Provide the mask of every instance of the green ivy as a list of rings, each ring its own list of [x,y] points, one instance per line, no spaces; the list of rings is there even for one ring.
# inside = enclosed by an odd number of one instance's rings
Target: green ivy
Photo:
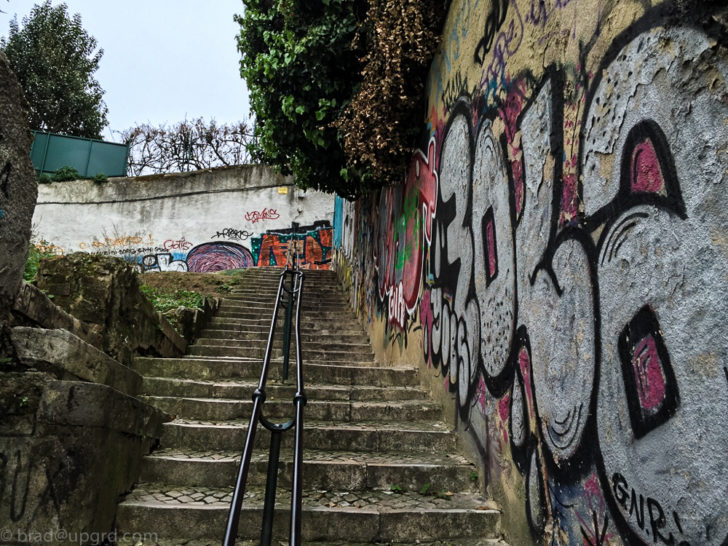
[[[203,305],[204,300],[203,296],[199,293],[182,289],[178,289],[170,293],[156,288],[141,284],[140,289],[151,302],[156,310],[161,313],[181,307],[196,309],[201,309]]]
[[[255,142],[251,150],[253,158],[275,166],[284,174],[293,174],[298,186],[335,192],[352,197],[360,194],[367,177],[350,171],[347,166],[339,132],[334,124],[361,81],[363,50],[352,45],[366,13],[366,0],[327,0],[320,2],[297,0],[245,0],[245,15],[235,17],[241,28],[237,41],[241,56],[241,75],[246,80],[250,95],[251,109],[256,113]]]
[[[31,242],[29,246],[28,256],[25,265],[23,278],[27,282],[33,282],[37,274],[39,263],[43,259],[56,257],[56,254],[49,252],[43,252],[42,247],[47,245],[47,241],[41,241],[41,250]]]
[[[293,174],[297,185],[337,193],[343,197],[356,198],[386,184],[401,182],[423,120],[425,79],[449,2],[438,0],[324,0],[317,2],[298,0],[244,0],[245,14],[234,18],[242,28],[236,42],[241,56],[241,72],[250,92],[251,109],[256,115],[255,144],[250,148],[252,158],[274,166],[284,174]]]

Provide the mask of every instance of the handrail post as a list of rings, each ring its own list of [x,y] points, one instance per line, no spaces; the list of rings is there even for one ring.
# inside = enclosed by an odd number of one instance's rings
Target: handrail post
[[[261,546],[268,546],[271,544],[273,532],[273,524],[277,483],[277,474],[280,454],[280,450],[282,431],[273,429],[271,432],[271,437],[267,475],[261,535]]]
[[[295,282],[295,278],[292,273],[290,276],[290,289],[288,292],[288,299],[286,309],[284,328],[283,351],[283,356],[282,379],[284,382],[288,380],[289,370],[290,337],[291,331],[291,323],[293,307]]]
[[[304,274],[299,271],[297,275],[297,293],[295,334],[296,338],[297,391],[294,397],[295,413],[295,433],[292,490],[291,501],[291,515],[289,545],[300,546],[301,542],[301,521],[302,495],[303,435],[304,420],[303,409],[307,402],[307,398],[304,392],[303,381],[303,367],[301,355],[300,324],[301,298],[303,288]]]

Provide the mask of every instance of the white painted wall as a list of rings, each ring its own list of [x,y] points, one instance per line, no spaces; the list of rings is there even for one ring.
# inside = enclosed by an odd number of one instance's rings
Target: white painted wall
[[[332,195],[296,188],[289,177],[283,177],[264,166],[240,166],[187,173],[111,179],[107,184],[84,180],[40,185],[38,201],[33,219],[33,241],[45,249],[64,254],[79,251],[100,252],[125,258],[139,263],[143,270],[187,270],[186,257],[198,246],[205,243],[219,243],[223,255],[247,256],[240,246],[249,252],[256,265],[261,241],[268,254],[271,248],[264,242],[274,236],[264,234],[290,228],[292,221],[304,226],[317,224],[318,231],[310,236],[319,244],[323,243],[322,257],[327,258],[326,244],[331,236],[320,224],[330,225],[333,219],[334,199]],[[273,243],[276,249],[286,244],[286,236],[279,236]],[[215,260],[216,269],[231,261]],[[264,257],[262,266],[271,261]]]

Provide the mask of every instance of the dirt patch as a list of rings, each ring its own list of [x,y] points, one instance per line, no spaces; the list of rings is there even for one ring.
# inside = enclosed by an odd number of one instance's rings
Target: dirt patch
[[[240,269],[211,273],[167,272],[144,273],[139,276],[140,284],[153,288],[162,293],[173,293],[180,289],[195,292],[205,296],[221,296],[227,293],[240,284],[245,275],[245,270]]]

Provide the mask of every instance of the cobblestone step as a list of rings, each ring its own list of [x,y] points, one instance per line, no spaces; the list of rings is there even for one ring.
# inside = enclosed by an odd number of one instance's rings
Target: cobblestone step
[[[360,494],[350,491],[305,490],[303,497],[302,538],[305,542],[318,540],[341,543],[354,538],[368,542],[378,542],[410,540],[415,536],[429,540],[494,536],[500,512],[495,505],[474,493],[453,493],[442,497],[424,496],[417,493],[368,490]],[[184,536],[188,540],[222,536],[233,488],[180,487],[176,488],[158,484],[141,484],[118,506],[117,523],[120,533],[154,531],[164,537]],[[260,535],[262,502],[264,494],[263,489],[251,488],[246,492],[240,519],[239,538],[255,540]],[[274,538],[285,541],[288,535],[290,512],[290,494],[281,488],[276,500]]]
[[[407,491],[433,495],[447,491],[477,491],[478,477],[474,466],[461,456],[454,454],[409,454],[400,452],[384,453],[366,453],[350,451],[324,451],[308,449],[304,452],[304,488],[313,489],[360,491],[368,489],[390,490],[394,487]],[[142,480],[183,486],[230,487],[235,483],[241,453],[232,451],[200,451],[164,449],[156,452],[146,458],[142,468]],[[252,486],[264,486],[268,460],[267,452],[262,451],[253,454],[248,482]],[[281,487],[291,487],[293,470],[291,453],[282,452],[277,481]]]
[[[132,363],[132,368],[142,375],[161,377],[209,380],[238,378],[243,379],[259,379],[262,369],[262,360],[250,358],[224,358],[186,357],[173,359],[152,357],[136,357]],[[377,366],[374,362],[341,361],[322,364],[312,363],[304,363],[304,383],[321,383],[347,385],[365,385],[381,387],[389,385],[400,386],[419,386],[418,370],[413,367],[386,368]],[[281,379],[282,359],[271,360],[271,367],[269,371],[269,380],[274,381]],[[289,373],[289,379],[295,378],[296,368],[292,361]]]
[[[148,395],[184,397],[221,398],[231,398],[241,400],[251,400],[253,392],[257,386],[257,380],[241,381],[232,380],[216,381],[161,377],[144,377],[141,391]],[[362,385],[331,385],[306,382],[305,391],[310,400],[366,401],[409,400],[430,400],[423,389],[413,386],[403,387],[390,385],[385,387]],[[269,382],[266,391],[269,399],[292,399],[296,390],[291,376],[287,384],[276,382]]]
[[[375,422],[337,423],[305,420],[305,444],[308,449],[333,450],[357,450],[365,452],[385,452],[392,451],[432,453],[454,451],[456,447],[456,437],[442,422],[421,422],[399,423]],[[177,419],[163,425],[162,448],[182,448],[200,450],[228,450],[241,449],[244,443],[248,427],[248,420],[203,421],[187,419]],[[258,428],[256,435],[256,447],[261,448],[268,446],[270,436],[267,430]],[[282,446],[287,447],[291,446],[292,435],[283,435]]]
[[[378,401],[337,401],[312,399],[305,407],[305,418],[335,422],[379,421],[420,421],[439,419],[441,412],[439,405],[429,401],[415,400],[382,402]],[[144,396],[145,400],[165,412],[176,417],[205,420],[225,420],[251,417],[253,404],[252,400],[243,400],[211,398]],[[288,419],[293,417],[294,407],[292,399],[278,400],[267,398],[264,404],[264,413],[267,418]]]
[[[139,546],[139,541],[144,546],[219,546],[222,537],[202,539],[175,538],[169,539],[160,537],[152,532],[147,536],[136,536],[131,533],[130,538],[118,535],[117,546]],[[500,538],[484,538],[476,539],[459,537],[456,542],[451,540],[424,541],[408,542],[396,541],[397,546],[510,546]],[[306,541],[306,546],[370,546],[373,542],[354,542],[339,540],[335,541]],[[236,540],[236,546],[259,546],[260,538],[251,540],[241,539]],[[271,543],[276,546],[289,546],[288,538],[281,540],[275,540]],[[378,541],[373,544],[384,544]]]

